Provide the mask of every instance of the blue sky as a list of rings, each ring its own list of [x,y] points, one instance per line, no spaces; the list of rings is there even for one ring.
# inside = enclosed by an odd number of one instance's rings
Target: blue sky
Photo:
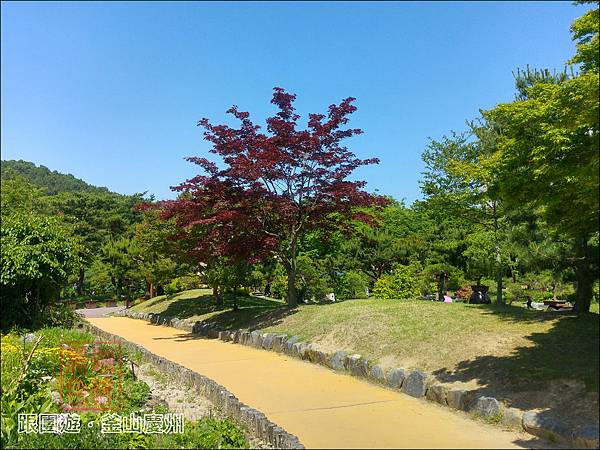
[[[367,188],[411,202],[420,196],[418,180],[423,169],[420,157],[429,137],[438,138],[452,130],[464,130],[465,120],[475,118],[480,110],[514,98],[513,70],[524,66],[561,68],[574,51],[568,26],[587,9],[567,2],[534,2],[327,2],[97,3],[77,2],[49,3],[2,2],[1,130],[2,158],[28,160],[125,194],[147,191],[162,199],[174,197],[169,188],[194,175],[196,168],[182,159],[188,155],[206,155],[209,148],[195,122],[205,116],[218,123],[228,121],[225,112],[233,103],[248,111],[259,125],[274,110],[269,102],[274,85],[298,94],[297,105],[301,113],[324,111],[328,105],[349,96],[356,96],[358,109],[350,124],[365,131],[348,145],[360,157],[379,156],[381,165],[360,169],[358,176],[368,181]]]

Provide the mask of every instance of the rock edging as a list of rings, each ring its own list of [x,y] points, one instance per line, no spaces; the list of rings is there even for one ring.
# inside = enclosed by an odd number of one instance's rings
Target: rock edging
[[[119,340],[125,346],[140,352],[143,357],[165,371],[176,374],[180,379],[192,385],[226,414],[239,424],[247,427],[253,435],[276,448],[287,449],[305,449],[296,436],[289,433],[279,426],[272,422],[261,412],[244,404],[224,387],[211,379],[196,372],[151,352],[142,346],[124,339],[119,336],[109,333],[87,322],[83,325],[86,330],[104,339],[112,341]]]
[[[372,382],[381,384],[417,398],[422,398],[450,408],[474,414],[485,419],[498,421],[504,425],[520,427],[528,433],[544,439],[578,448],[599,448],[598,425],[583,426],[572,430],[559,420],[542,412],[524,411],[506,406],[495,398],[478,395],[473,391],[457,388],[451,385],[438,382],[435,378],[426,372],[416,369],[393,368],[386,373],[381,366],[377,365],[357,354],[350,354],[344,351],[338,351],[331,354],[323,352],[308,343],[300,342],[298,337],[280,334],[264,333],[257,330],[227,330],[218,328],[215,324],[200,321],[192,322],[174,317],[162,316],[158,314],[123,310],[116,315],[149,321],[155,324],[169,326],[195,334],[271,351],[282,353],[336,370],[346,372],[353,376],[364,378]]]

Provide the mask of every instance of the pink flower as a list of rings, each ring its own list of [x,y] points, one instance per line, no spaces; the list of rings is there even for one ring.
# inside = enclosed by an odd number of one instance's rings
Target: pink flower
[[[99,396],[95,398],[95,401],[99,404],[104,404],[108,401],[107,397],[103,396]]]

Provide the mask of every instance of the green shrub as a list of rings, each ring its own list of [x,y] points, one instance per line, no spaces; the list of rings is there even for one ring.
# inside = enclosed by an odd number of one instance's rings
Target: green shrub
[[[0,327],[4,330],[8,330],[15,324],[30,328],[36,320],[43,317],[45,307],[57,298],[61,287],[76,268],[78,263],[76,244],[69,231],[56,217],[41,217],[29,214],[14,214],[3,218],[0,229],[2,253],[2,263],[0,267],[0,297],[2,301],[2,313],[0,317]]]
[[[144,382],[140,380],[134,380],[129,376],[122,380],[122,412],[128,412],[135,411],[142,407],[150,397],[151,394],[149,386]]]
[[[397,265],[391,274],[385,274],[376,281],[372,294],[376,297],[388,299],[394,298],[403,299],[417,298],[420,294],[418,281],[410,266]]]
[[[18,414],[37,414],[53,412],[57,410],[48,391],[44,390],[39,391],[26,396],[22,396],[15,390],[3,391],[0,400],[1,409],[0,428],[0,447],[5,448],[14,446],[23,434],[18,434]],[[42,447],[31,447],[34,448],[44,448]]]
[[[336,284],[336,296],[341,299],[360,298],[366,298],[369,281],[368,276],[361,272],[353,271],[348,271],[341,276]]]
[[[174,279],[164,287],[166,295],[171,295],[182,291],[194,289],[198,289],[200,287],[201,281],[199,277],[195,275],[186,276],[178,277]]]
[[[229,448],[248,448],[248,443],[244,435],[230,419],[221,420],[209,418],[203,418],[195,422],[186,424],[184,433],[179,435],[175,435],[175,441],[180,448],[200,448],[204,449]]]
[[[46,310],[43,318],[41,322],[41,325],[49,327],[57,327],[72,328],[80,319],[78,315],[69,306],[69,305],[63,302],[57,302],[57,303],[50,305]]]

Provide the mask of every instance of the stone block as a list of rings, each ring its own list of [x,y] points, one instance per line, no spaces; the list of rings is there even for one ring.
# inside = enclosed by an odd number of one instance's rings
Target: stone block
[[[550,441],[564,443],[570,443],[572,438],[571,430],[563,423],[557,419],[544,412],[527,411],[523,415],[523,428],[529,433]]]
[[[374,365],[371,369],[370,373],[370,377],[374,380],[381,383],[385,383],[386,379],[385,377],[385,373],[383,369],[380,365]]]
[[[405,379],[402,385],[401,390],[405,393],[416,398],[420,398],[425,396],[428,386],[428,374],[419,370],[412,370]]]
[[[207,336],[210,338],[218,338],[219,336],[219,331],[213,328],[210,328],[207,333]]]
[[[345,370],[347,366],[347,359],[348,353],[345,351],[336,351],[331,357],[329,361],[329,367],[335,370]]]
[[[502,414],[501,423],[510,427],[522,429],[522,425],[523,411],[519,409],[515,408],[502,406],[501,412]]]
[[[250,345],[251,343],[250,331],[244,330],[241,333],[240,342],[241,344],[246,345]]]
[[[309,351],[310,347],[309,344],[305,343],[300,343],[299,347],[298,354],[299,357],[304,360],[308,360],[309,358]]]
[[[325,352],[320,350],[316,350],[315,353],[315,358],[314,363],[322,365],[327,366],[328,361],[330,356],[329,354]]]
[[[469,411],[474,413],[482,417],[487,418],[499,417],[501,413],[501,406],[497,399],[493,397],[480,396],[476,398],[472,405],[470,406]]]
[[[299,338],[297,336],[293,336],[289,338],[288,338],[285,344],[285,353],[289,354],[293,354],[293,345],[298,342]]]
[[[306,344],[301,342],[300,342],[296,342],[292,344],[291,351],[291,355],[297,357],[301,357],[301,351],[305,350]]]
[[[262,334],[258,331],[252,331],[250,334],[250,338],[251,340],[250,345],[257,348],[260,348],[262,343]]]
[[[347,368],[349,372],[355,376],[367,377],[369,373],[369,361],[364,359],[361,355],[357,354],[353,354],[347,358]]]
[[[218,338],[223,341],[229,341],[230,339],[230,332],[226,331],[219,331],[218,334]]]
[[[274,335],[270,333],[267,333],[262,335],[262,348],[267,350],[271,350],[273,346],[274,336]]]
[[[387,373],[386,380],[387,384],[391,387],[400,389],[401,388],[406,377],[406,373],[405,369],[401,368],[394,368]]]
[[[448,385],[440,384],[434,384],[428,388],[426,394],[426,398],[431,401],[435,402],[441,405],[447,405],[447,396],[449,389]]]
[[[466,411],[468,408],[474,396],[474,392],[469,390],[461,389],[450,389],[447,394],[447,403],[451,408],[459,410]]]
[[[273,339],[272,351],[281,352],[283,351],[283,347],[287,337],[286,335],[275,335]]]

